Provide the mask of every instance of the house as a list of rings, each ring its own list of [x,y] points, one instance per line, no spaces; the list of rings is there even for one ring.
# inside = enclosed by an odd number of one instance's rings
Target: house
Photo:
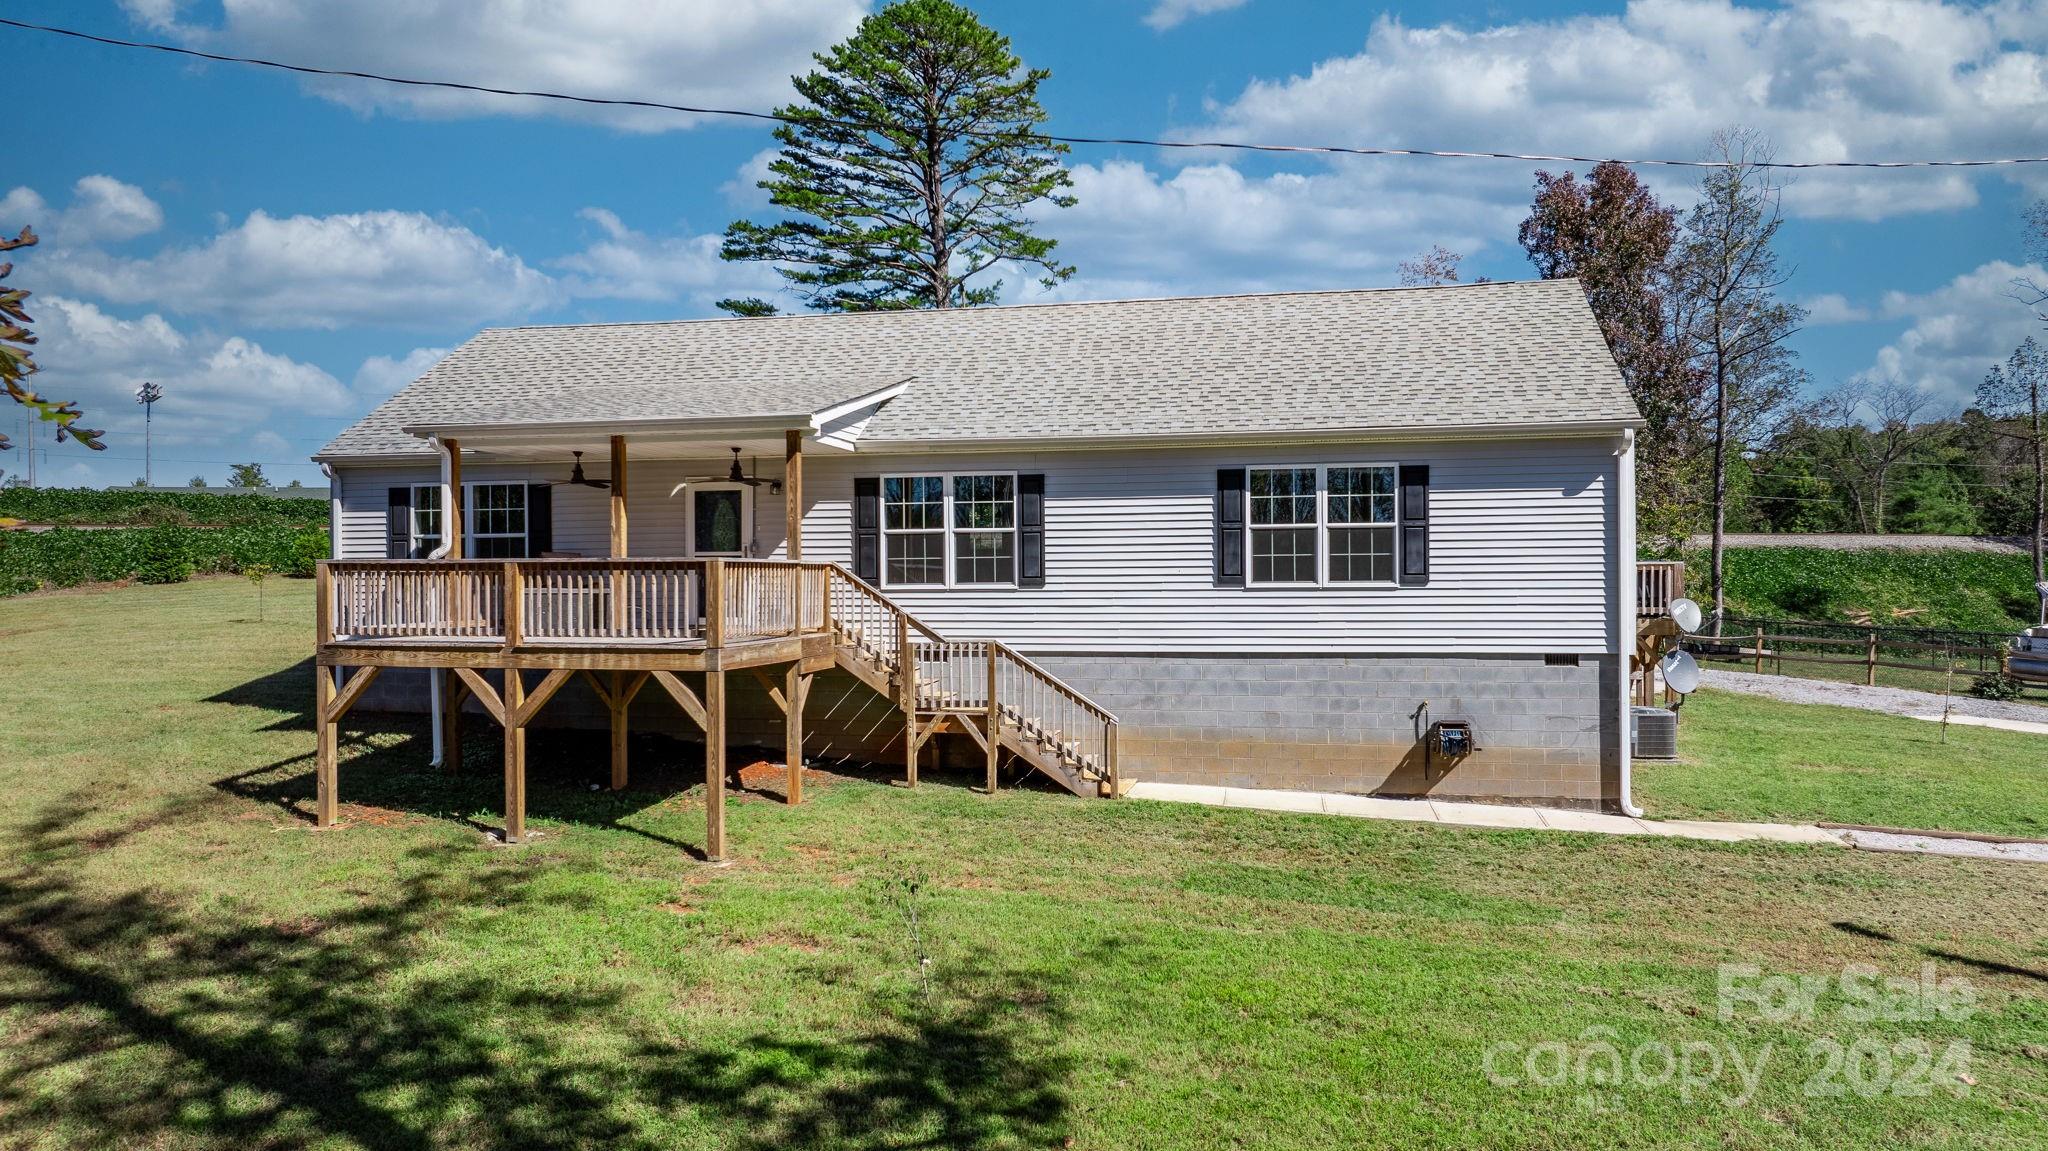
[[[523,725],[536,720],[611,722],[620,784],[627,726],[703,733],[713,763],[728,741],[785,746],[795,793],[804,756],[905,764],[938,754],[1020,762],[1088,794],[1148,780],[1629,808],[1627,722],[1636,622],[1633,442],[1640,420],[1575,280],[1457,286],[485,330],[326,446],[336,551],[322,574],[322,746],[349,703],[419,708],[464,697],[505,725],[509,835],[523,805]],[[377,691],[334,670],[393,668]],[[334,794],[330,752],[321,777],[325,813]]]

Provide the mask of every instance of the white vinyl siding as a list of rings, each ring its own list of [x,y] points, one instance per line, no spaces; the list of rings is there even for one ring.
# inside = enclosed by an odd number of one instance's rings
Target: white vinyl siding
[[[990,472],[1045,473],[1045,588],[892,589],[890,596],[948,637],[1001,639],[1028,651],[1117,653],[1598,654],[1613,649],[1615,466],[1611,438],[1266,449],[1212,448],[895,456],[819,454],[806,458],[805,559],[852,563],[851,497],[855,476]],[[1276,458],[1288,464],[1336,467],[1383,460],[1430,466],[1429,583],[1412,588],[1371,581],[1300,587],[1217,588],[1214,584],[1216,470],[1261,465]]]
[[[804,558],[852,563],[851,489],[856,476],[1045,473],[1046,586],[891,589],[890,596],[949,637],[998,639],[1039,652],[1419,654],[1595,654],[1612,651],[1616,630],[1616,457],[1611,439],[1580,439],[1266,449],[1218,448],[889,456],[813,451],[805,459]],[[1430,466],[1430,582],[1417,588],[1365,583],[1305,587],[1217,588],[1214,584],[1216,470],[1275,461],[1336,468],[1379,459]],[[683,502],[668,493],[686,475],[714,472],[722,462],[634,460],[631,475],[631,553],[639,557],[683,555]],[[438,468],[430,459],[417,469],[339,467],[343,556],[382,558],[387,485],[435,482]],[[605,554],[609,526],[606,492],[564,485],[554,488],[555,547],[594,556]],[[761,488],[756,499],[757,544],[766,559],[783,555],[783,501]],[[503,465],[465,463],[465,480],[509,478]],[[562,467],[519,466],[520,478],[562,479]]]

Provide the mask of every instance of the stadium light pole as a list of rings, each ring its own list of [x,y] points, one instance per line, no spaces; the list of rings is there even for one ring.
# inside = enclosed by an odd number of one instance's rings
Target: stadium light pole
[[[163,389],[154,383],[145,381],[136,391],[136,399],[145,409],[145,487],[153,487],[153,478],[151,444],[151,429],[153,413],[153,405],[163,397]]]

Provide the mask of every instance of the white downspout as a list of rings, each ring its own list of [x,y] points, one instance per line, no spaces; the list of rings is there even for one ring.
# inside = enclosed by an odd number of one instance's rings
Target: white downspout
[[[429,766],[438,767],[443,765],[445,753],[443,742],[443,688],[445,679],[450,674],[445,668],[430,671],[431,757]],[[440,458],[440,505],[443,517],[442,532],[442,543],[428,555],[429,559],[444,559],[453,544],[446,518],[453,505],[451,494],[451,467],[449,454],[442,450],[437,436],[430,439]]]
[[[1623,813],[1636,819],[1646,814],[1632,799],[1632,751],[1630,733],[1633,700],[1629,688],[1629,661],[1635,646],[1636,609],[1636,512],[1635,431],[1624,429],[1617,452],[1615,600],[1616,606],[1615,643],[1619,716],[1619,805]]]

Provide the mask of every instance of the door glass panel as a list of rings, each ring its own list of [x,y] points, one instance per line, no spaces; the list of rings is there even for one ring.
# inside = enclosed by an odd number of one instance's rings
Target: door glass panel
[[[694,493],[694,546],[696,554],[739,554],[742,549],[742,494],[734,490],[701,490]]]

